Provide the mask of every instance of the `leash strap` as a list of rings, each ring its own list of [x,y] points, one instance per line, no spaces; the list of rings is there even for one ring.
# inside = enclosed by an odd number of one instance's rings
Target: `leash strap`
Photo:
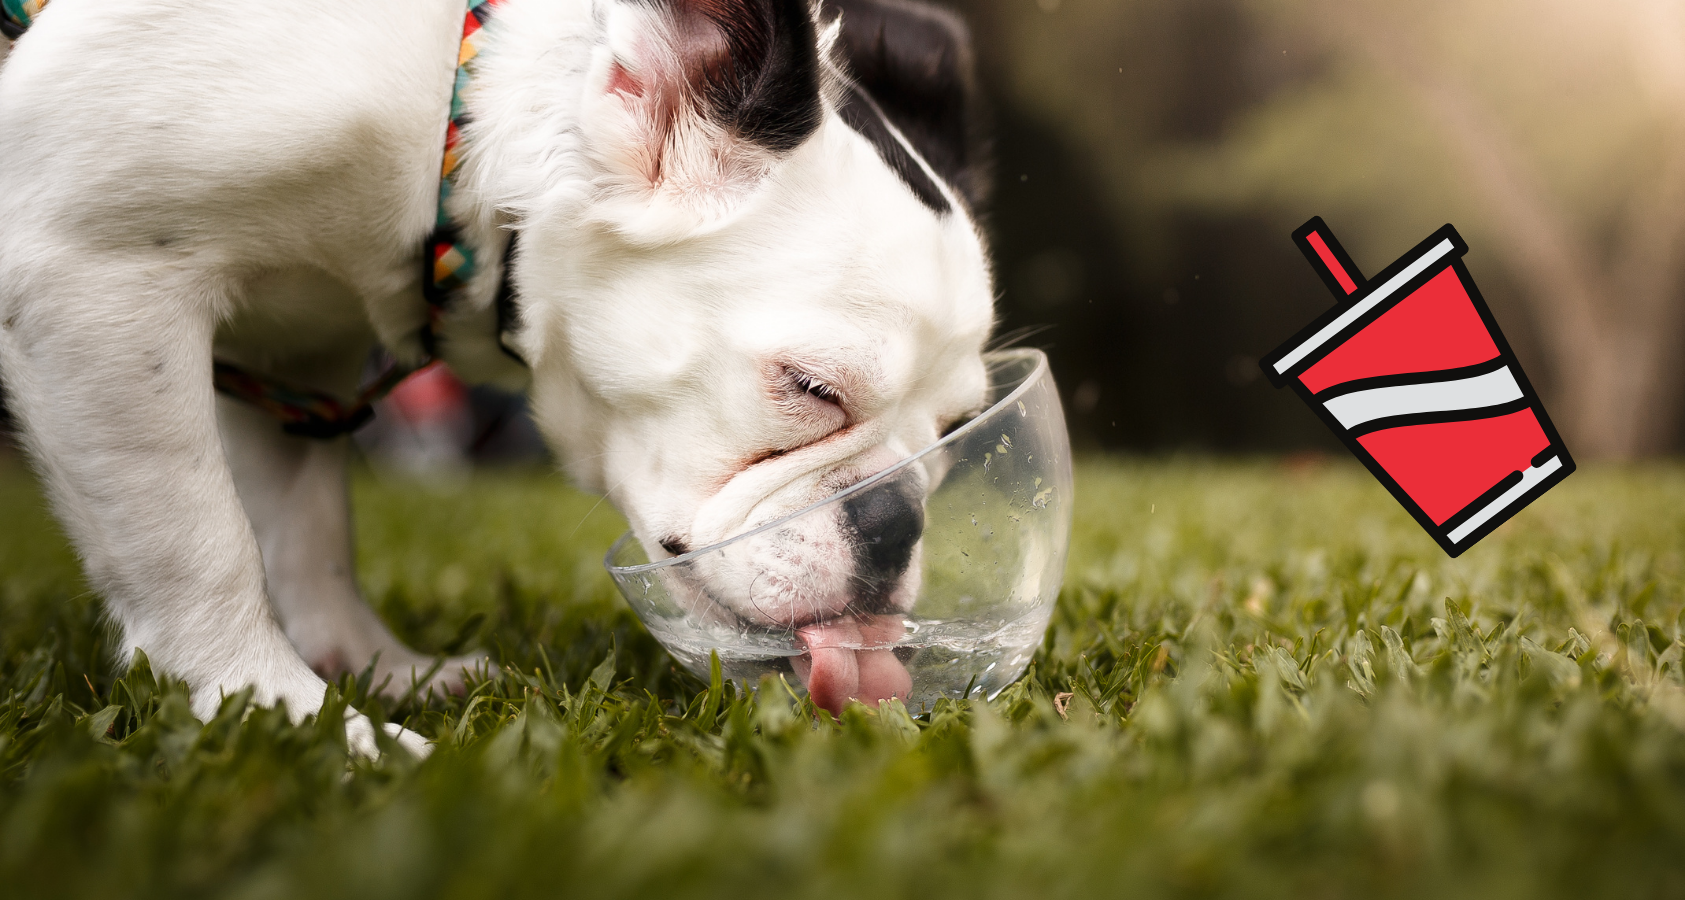
[[[409,376],[441,363],[429,362],[418,368],[409,368],[392,362],[349,403],[326,393],[297,388],[275,379],[252,373],[218,359],[213,365],[214,386],[218,392],[257,407],[280,421],[284,432],[297,436],[319,439],[334,439],[354,432],[374,417],[373,405]]]

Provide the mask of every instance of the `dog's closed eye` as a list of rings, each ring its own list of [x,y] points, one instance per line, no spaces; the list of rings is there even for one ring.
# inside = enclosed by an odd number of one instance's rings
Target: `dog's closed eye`
[[[824,437],[846,426],[849,420],[847,409],[849,398],[835,380],[787,363],[771,367],[769,389],[775,403],[793,422],[797,439],[781,449],[791,449]]]
[[[790,377],[793,384],[810,396],[825,402],[841,406],[841,394],[839,390],[811,374],[792,369]]]

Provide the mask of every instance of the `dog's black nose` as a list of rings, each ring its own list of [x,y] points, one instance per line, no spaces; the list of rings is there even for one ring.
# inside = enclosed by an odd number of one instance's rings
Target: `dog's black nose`
[[[886,482],[845,500],[843,506],[848,528],[854,541],[853,551],[860,585],[858,603],[868,612],[886,611],[877,609],[906,570],[915,547],[922,535],[924,520],[922,503],[908,494],[905,487]]]

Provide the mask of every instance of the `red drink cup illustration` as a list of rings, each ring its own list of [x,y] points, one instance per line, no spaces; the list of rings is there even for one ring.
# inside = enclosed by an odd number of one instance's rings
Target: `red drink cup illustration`
[[[1453,558],[1461,553],[1574,471],[1575,465],[1461,259],[1468,248],[1452,226],[1447,225],[1372,279],[1365,279],[1319,218],[1313,218],[1293,234],[1295,241],[1337,298],[1339,304],[1260,363],[1274,385],[1290,385]]]

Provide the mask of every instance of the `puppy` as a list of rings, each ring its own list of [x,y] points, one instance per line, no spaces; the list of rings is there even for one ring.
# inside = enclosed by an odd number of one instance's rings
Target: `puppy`
[[[993,290],[987,252],[973,213],[979,203],[967,36],[950,14],[894,0],[503,0],[482,33],[449,215],[482,264],[433,324],[423,298],[421,249],[436,224],[439,170],[464,13],[463,0],[309,0],[281,5],[182,0],[53,0],[0,68],[0,381],[56,508],[128,646],[190,686],[195,714],[209,718],[223,694],[246,688],[300,717],[320,709],[327,675],[369,664],[403,686],[434,663],[399,643],[359,598],[352,571],[344,441],[291,436],[262,411],[213,392],[213,360],[303,388],[351,397],[373,346],[416,361],[427,344],[467,378],[527,386],[539,425],[578,484],[609,496],[655,559],[705,546],[796,510],[909,456],[982,402]],[[878,607],[907,603],[924,483],[911,484],[902,503],[762,540],[755,551],[778,582],[750,590],[743,571],[707,572],[713,597],[765,596],[718,611],[748,621],[804,626],[842,614],[857,583],[873,583]],[[373,727],[355,716],[347,724],[356,749],[372,753]],[[451,688],[473,660],[450,660],[435,686]],[[889,534],[909,552],[863,552]]]

